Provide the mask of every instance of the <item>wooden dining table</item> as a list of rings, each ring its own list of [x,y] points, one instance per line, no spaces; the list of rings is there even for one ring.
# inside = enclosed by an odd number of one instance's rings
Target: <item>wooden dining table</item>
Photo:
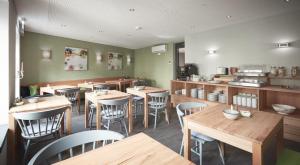
[[[120,141],[96,149],[82,154],[59,162],[54,165],[67,165],[82,164],[97,165],[101,164],[110,165],[116,165],[120,164],[129,165],[137,165],[141,164],[146,165],[167,165],[165,164],[174,165],[191,165],[195,163],[185,159],[181,156],[175,152],[143,133],[140,133],[124,139]]]
[[[27,112],[34,112],[48,110],[54,109],[56,108],[67,107],[65,114],[66,122],[66,133],[71,135],[72,131],[72,122],[71,124],[72,116],[72,107],[70,102],[66,97],[62,96],[51,96],[49,97],[41,97],[37,103],[28,103],[25,99],[25,103],[23,105],[17,106],[12,107],[9,111],[9,119],[8,130],[9,128],[8,137],[8,151],[9,161],[15,161],[17,152],[17,145],[18,147],[17,139],[20,135],[20,129],[16,129],[18,128],[16,121],[13,116],[14,113]],[[62,122],[61,130],[64,131],[64,119]],[[14,164],[13,162],[10,164]]]
[[[131,95],[126,93],[115,90],[108,90],[108,93],[106,94],[101,95],[97,95],[93,92],[86,92],[85,95],[85,127],[88,128],[89,126],[88,118],[89,114],[89,102],[91,102],[96,105],[96,127],[97,129],[101,129],[101,119],[100,104],[98,103],[98,99],[99,100],[117,99],[122,98],[129,97],[128,112],[128,124],[129,126],[128,131],[129,133],[132,132],[133,127],[132,110],[132,99]]]
[[[148,112],[149,114],[148,101],[148,94],[150,93],[154,93],[163,92],[167,91],[167,90],[155,87],[152,87],[146,86],[145,89],[141,90],[138,90],[134,88],[127,88],[127,93],[134,95],[139,96],[144,98],[144,127],[147,128],[148,128],[148,119],[149,115]],[[166,112],[166,119],[168,122],[168,117]],[[170,107],[166,108],[169,109],[169,108]],[[169,104],[168,105],[169,107]]]
[[[82,88],[91,89],[93,91],[95,87],[95,86],[100,85],[104,85],[108,83],[100,82],[86,82],[84,83],[80,83],[79,82],[78,87]]]
[[[133,83],[134,79],[120,79],[118,80],[114,80],[106,81],[105,83],[111,84],[112,85],[116,85],[117,89],[117,90],[122,91],[122,90],[122,86],[124,86],[124,90],[123,91],[126,91],[125,86],[125,85],[129,85],[131,88],[133,85]]]
[[[249,110],[252,114],[251,118],[244,117],[240,117],[236,120],[232,120],[225,118],[222,111],[231,107],[224,104],[220,104],[215,106],[207,108],[204,110],[184,117],[184,157],[190,160],[191,156],[191,131],[201,133],[205,135],[213,138],[219,141],[233,146],[253,154],[252,155],[252,165],[262,165],[264,161],[264,152],[272,143],[272,141],[276,140],[277,150],[277,155],[280,153],[283,147],[283,119],[280,115],[272,113],[255,110]]]
[[[76,88],[76,86],[68,85],[54,85],[56,86],[52,86],[40,87],[40,95],[43,95],[45,93],[53,94],[53,95],[57,94],[57,90],[64,89],[72,88]]]

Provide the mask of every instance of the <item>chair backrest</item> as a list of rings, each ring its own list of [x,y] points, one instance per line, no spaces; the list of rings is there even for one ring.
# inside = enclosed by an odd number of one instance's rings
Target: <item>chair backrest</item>
[[[125,116],[128,109],[129,99],[129,97],[124,97],[126,98],[118,99],[104,100],[100,100],[99,99],[98,104],[100,104],[101,109],[104,116],[104,117],[112,119],[117,118],[123,117]]]
[[[152,93],[150,93],[148,94],[149,98],[148,102],[150,106],[150,108],[154,108],[159,109],[165,108],[167,105],[169,94],[169,93],[167,90],[166,92]]]
[[[61,95],[66,97],[71,101],[76,100],[78,97],[80,93],[80,88],[76,88],[78,87],[74,88],[70,88],[60,89],[56,90],[57,95]]]
[[[147,86],[148,85],[146,81],[147,80],[134,80],[133,82],[133,86]]]
[[[110,88],[111,87],[107,84],[100,84],[95,86],[94,85],[94,90],[98,91],[101,90],[109,90]]]
[[[184,126],[183,119],[184,116],[189,115],[195,112],[203,110],[206,106],[207,108],[207,104],[199,102],[186,102],[184,103],[178,104],[176,107],[176,109],[179,120],[181,128],[183,129]]]
[[[124,136],[119,133],[107,130],[93,130],[91,131],[85,131],[77,133],[67,136],[61,138],[49,144],[36,153],[29,162],[28,165],[47,164],[48,164],[56,162],[58,157],[58,161],[61,161],[64,157],[64,159],[78,155],[88,151],[88,148],[91,148],[92,151],[100,145],[103,146],[110,143],[115,143],[113,142],[118,141],[124,138]],[[76,152],[78,148],[80,152]],[[89,144],[93,145],[89,147],[88,144]],[[106,156],[104,155],[98,155],[101,156]],[[54,162],[48,162],[50,161],[48,160],[52,161]],[[64,153],[65,155],[61,154]],[[55,160],[52,159],[56,158]],[[66,152],[63,151],[68,151]]]
[[[62,107],[62,108],[46,110],[45,111],[31,112],[26,112],[14,113],[13,115],[20,127],[22,132],[22,136],[27,139],[33,139],[38,137],[45,136],[52,134],[57,131],[61,128],[61,121],[63,120],[64,114],[67,108],[68,107]]]

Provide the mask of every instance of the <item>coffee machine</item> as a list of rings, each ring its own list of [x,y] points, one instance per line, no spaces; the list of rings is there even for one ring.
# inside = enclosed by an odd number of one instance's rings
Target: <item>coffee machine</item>
[[[177,72],[177,79],[184,81],[188,80],[187,79],[187,77],[189,77],[194,74],[194,75],[198,75],[198,69],[196,65],[194,64],[186,64],[183,66],[178,67]]]

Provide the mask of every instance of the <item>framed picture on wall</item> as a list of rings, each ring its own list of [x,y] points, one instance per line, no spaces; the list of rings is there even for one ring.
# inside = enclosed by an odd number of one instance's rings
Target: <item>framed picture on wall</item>
[[[118,53],[109,52],[108,55],[108,70],[121,70],[122,68],[123,59],[123,55],[122,55]]]
[[[88,53],[87,49],[79,48],[69,47],[65,47],[64,54],[65,59],[64,64],[64,70],[69,71],[80,71],[87,70],[88,57]]]

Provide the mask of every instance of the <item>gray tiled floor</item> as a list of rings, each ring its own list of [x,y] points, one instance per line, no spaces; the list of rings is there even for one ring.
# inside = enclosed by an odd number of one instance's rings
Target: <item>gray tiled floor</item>
[[[140,132],[143,132],[155,139],[164,145],[175,151],[179,153],[179,150],[182,137],[182,134],[178,120],[175,110],[171,110],[171,118],[169,126],[164,120],[164,115],[161,115],[162,117],[159,122],[156,129],[153,129],[153,121],[150,117],[149,126],[148,130],[143,128],[142,121],[142,116],[138,116],[134,121],[134,129],[130,136]],[[251,154],[241,150],[228,145],[225,145],[225,160],[227,165],[246,165],[251,164]],[[208,143],[204,145],[203,152],[203,165],[217,165],[221,164],[216,143]],[[79,115],[77,111],[73,112],[73,116],[72,121],[73,132],[78,132],[88,130],[84,128],[84,119],[83,106],[81,109],[82,112]],[[39,143],[39,145],[35,145],[30,149],[31,151],[30,157],[35,153],[42,147],[46,145],[50,141],[45,141],[47,142]],[[286,141],[286,146],[294,149],[300,151],[300,144],[298,143]],[[197,155],[192,155],[192,161],[198,164],[199,163]],[[268,160],[267,164],[273,164],[274,159],[272,157]],[[120,131],[119,125],[112,128],[116,131]],[[272,156],[272,151],[276,151],[271,149],[270,152]]]

